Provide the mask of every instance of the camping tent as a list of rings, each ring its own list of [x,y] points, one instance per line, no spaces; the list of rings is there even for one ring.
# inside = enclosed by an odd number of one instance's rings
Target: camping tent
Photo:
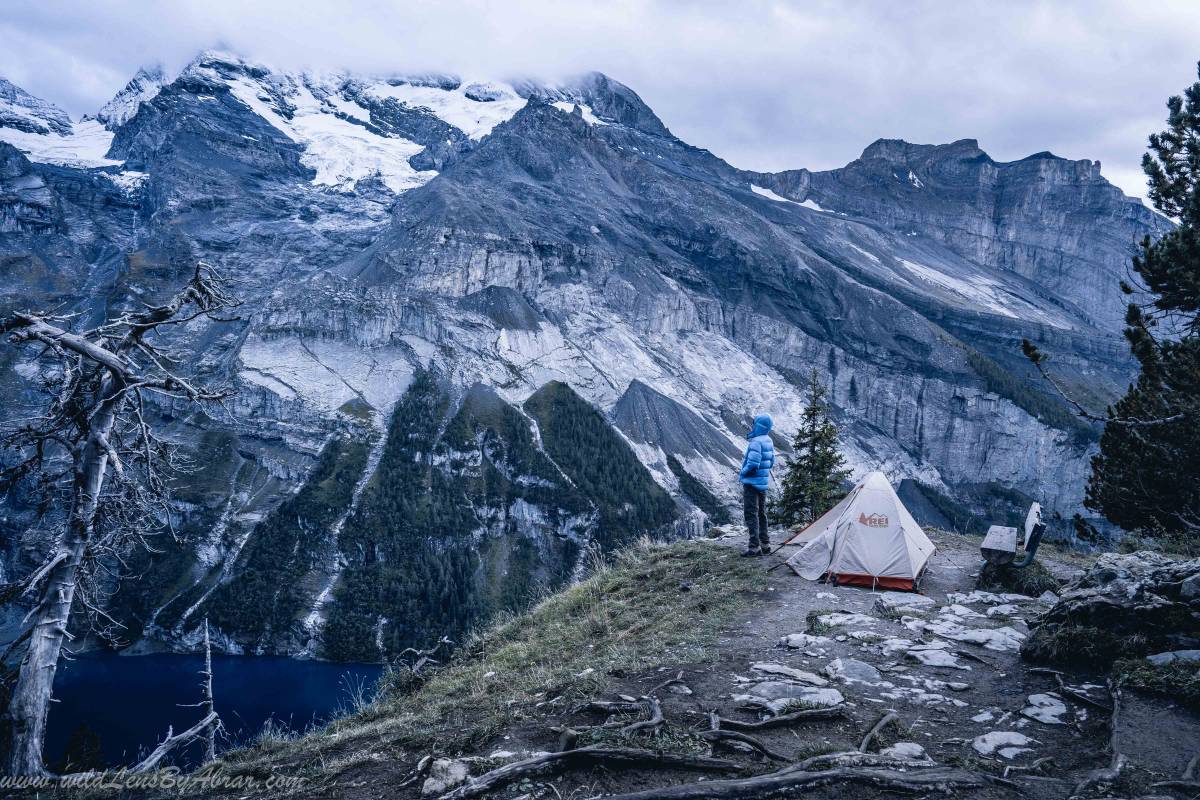
[[[786,562],[799,575],[811,581],[829,575],[839,582],[892,589],[913,589],[935,549],[932,543],[901,502],[886,477],[881,472],[872,472],[862,479],[842,501],[807,528],[796,540],[805,546]]]

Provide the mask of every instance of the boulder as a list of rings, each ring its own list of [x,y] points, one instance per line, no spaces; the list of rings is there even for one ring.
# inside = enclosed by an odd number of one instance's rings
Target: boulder
[[[1055,663],[1086,662],[1094,666],[1107,664],[1119,657],[1138,657],[1150,653],[1200,648],[1200,604],[1186,593],[1200,578],[1200,559],[1176,560],[1154,552],[1142,551],[1131,554],[1104,554],[1078,579],[1064,587],[1058,601],[1036,620],[1030,636],[1022,647],[1022,654],[1030,660]]]

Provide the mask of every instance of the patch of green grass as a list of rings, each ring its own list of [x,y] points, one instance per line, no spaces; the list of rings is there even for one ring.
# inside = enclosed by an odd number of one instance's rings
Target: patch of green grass
[[[1200,662],[1179,660],[1159,666],[1144,659],[1121,659],[1114,664],[1113,674],[1122,686],[1155,695],[1165,696],[1190,708],[1200,710]]]
[[[619,728],[594,728],[584,732],[579,736],[578,746],[599,746],[644,748],[650,746],[657,751],[674,753],[684,755],[707,755],[709,751],[709,744],[695,733],[677,725],[665,723],[651,741],[643,734],[626,734]],[[630,716],[628,723],[636,722],[638,718]]]
[[[989,591],[1015,593],[1033,597],[1037,597],[1047,591],[1058,592],[1062,585],[1043,564],[1035,561],[1028,566],[1020,569],[1005,565],[985,564],[980,571],[977,583],[977,588]]]
[[[478,748],[507,727],[532,721],[595,694],[611,674],[628,674],[664,665],[709,661],[718,632],[749,603],[750,589],[762,575],[756,564],[740,558],[735,550],[701,540],[657,544],[643,539],[618,555],[612,565],[597,564],[591,578],[551,595],[528,611],[512,617],[464,643],[451,663],[409,694],[385,683],[380,698],[361,712],[336,721],[325,728],[293,742],[267,742],[227,756],[227,765],[236,771],[345,757],[348,749],[397,750],[415,754],[455,754]],[[678,588],[684,581],[691,587],[687,592]]]
[[[1065,624],[1041,625],[1034,629],[1022,647],[1022,655],[1028,660],[1041,663],[1096,668],[1103,668],[1121,658],[1138,658],[1146,654],[1147,639],[1141,635],[1121,636],[1097,627]]]

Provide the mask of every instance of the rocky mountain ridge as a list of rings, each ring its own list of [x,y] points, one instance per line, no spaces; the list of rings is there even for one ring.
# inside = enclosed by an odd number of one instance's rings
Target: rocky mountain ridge
[[[63,305],[92,320],[170,289],[202,257],[236,278],[244,303],[239,323],[195,326],[179,344],[201,373],[239,388],[227,419],[183,418],[159,408],[163,422],[206,466],[179,489],[189,540],[153,566],[154,578],[116,597],[117,611],[146,647],[186,647],[194,631],[175,623],[201,599],[228,594],[235,605],[261,533],[304,545],[292,566],[295,591],[267,633],[231,619],[221,630],[229,650],[318,654],[350,564],[395,565],[409,545],[441,554],[484,539],[509,553],[517,540],[532,545],[528,586],[566,581],[584,549],[624,540],[598,510],[646,503],[650,485],[673,498],[671,513],[651,513],[638,530],[686,530],[704,515],[681,487],[679,469],[725,503],[734,501],[733,467],[750,413],[768,411],[786,441],[802,410],[797,382],[814,366],[827,383],[845,433],[843,447],[856,472],[882,467],[944,508],[988,509],[1002,517],[1034,498],[1065,520],[1078,511],[1093,432],[1029,378],[1016,344],[1027,336],[1056,354],[1055,369],[1082,395],[1102,403],[1126,383],[1131,368],[1112,316],[1120,301],[1117,283],[1133,243],[1168,224],[1100,178],[1097,165],[1043,155],[999,165],[968,141],[939,147],[879,141],[842,171],[750,174],[676,138],[632,90],[598,73],[553,86],[450,77],[287,74],[222,53],[205,53],[174,78],[143,72],[97,118],[38,131],[0,120],[0,251],[5,307]],[[502,452],[550,451],[528,402],[549,384],[570,387],[558,402],[597,409],[608,434],[590,433],[595,447],[613,437],[638,458],[623,469],[634,484],[579,489],[582,510],[571,554],[542,561],[562,533],[553,503],[528,514],[508,490],[442,498],[474,509],[447,537],[412,522],[405,545],[358,542],[352,552],[334,543],[373,491],[398,403],[425,372],[435,376],[445,425],[487,387],[504,422],[483,425],[484,447],[439,452],[441,433],[412,455],[452,484],[488,463],[504,473]],[[508,572],[465,560],[437,581],[485,614],[512,601]],[[381,596],[353,612],[359,628],[374,620],[380,654],[430,635],[444,610],[415,608],[409,638],[395,627],[396,596]],[[343,509],[300,533],[272,527],[273,513],[305,486]],[[35,551],[24,509],[7,515],[5,570],[21,571]],[[38,366],[9,357],[4,388],[29,402]],[[13,89],[0,97],[6,109],[34,107]],[[509,485],[538,485],[538,470],[505,477]],[[569,452],[548,456],[569,477]],[[390,511],[412,521],[431,511]]]

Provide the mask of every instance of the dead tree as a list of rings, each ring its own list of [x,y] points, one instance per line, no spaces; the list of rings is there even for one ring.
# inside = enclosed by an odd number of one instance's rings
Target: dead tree
[[[66,505],[49,558],[24,581],[0,588],[0,602],[35,599],[5,657],[22,644],[26,650],[18,668],[4,720],[7,736],[6,773],[20,776],[45,775],[42,754],[47,714],[57,665],[70,633],[73,612],[86,614],[92,630],[111,635],[117,624],[103,612],[103,595],[119,574],[123,558],[134,546],[151,546],[150,537],[165,529],[172,533],[168,480],[179,459],[174,447],[151,428],[146,402],[149,394],[199,406],[222,400],[230,392],[195,385],[177,372],[178,361],[164,351],[164,333],[201,317],[220,321],[219,314],[237,304],[221,275],[201,262],[187,285],[165,303],[121,315],[97,327],[77,333],[71,329],[75,320],[70,316],[17,312],[0,321],[0,330],[13,344],[37,347],[44,389],[51,395],[45,413],[24,421],[3,440],[16,462],[0,471],[0,487],[6,490],[23,483],[35,490],[45,506]]]

